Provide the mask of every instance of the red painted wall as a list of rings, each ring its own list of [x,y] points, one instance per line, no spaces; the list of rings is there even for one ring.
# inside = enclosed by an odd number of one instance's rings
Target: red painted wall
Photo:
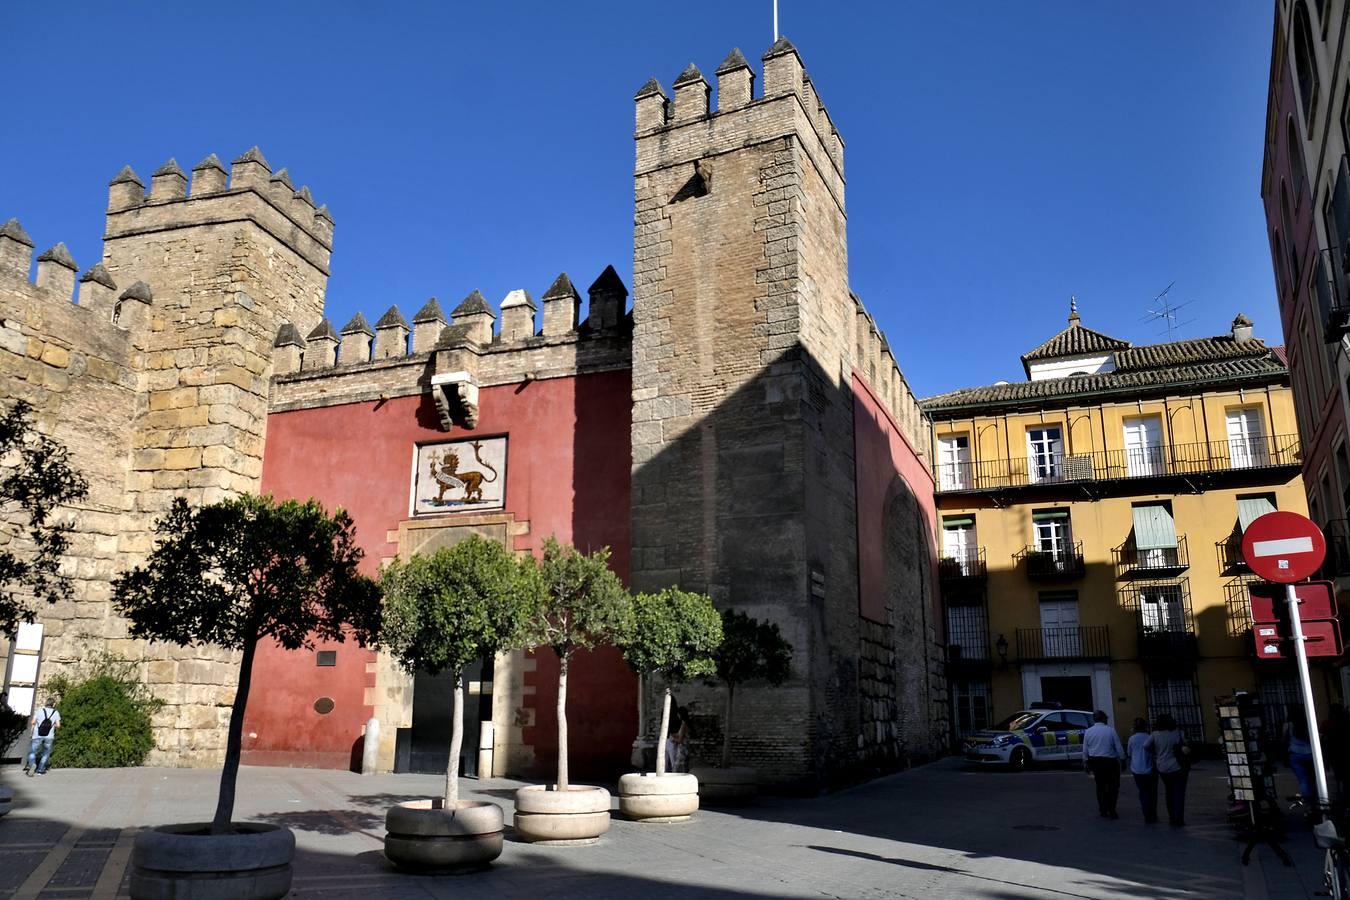
[[[398,552],[385,536],[408,517],[411,468],[415,443],[503,435],[509,436],[504,510],[531,524],[529,534],[516,538],[517,549],[539,552],[550,534],[583,549],[611,546],[613,570],[627,581],[630,559],[630,372],[622,371],[484,388],[480,393],[480,421],[475,429],[443,432],[430,395],[278,413],[269,416],[262,489],[281,498],[316,498],[330,508],[344,507],[355,520],[358,542],[366,554],[362,569],[374,576],[381,560]],[[374,677],[365,670],[375,654],[352,645],[324,645],[317,649],[338,649],[336,667],[317,668],[313,651],[287,652],[274,645],[260,648],[254,667],[254,688],[245,722],[245,762],[343,768],[359,762],[359,738],[372,709],[363,699]],[[579,773],[627,759],[636,728],[636,715],[616,716],[614,711],[636,709],[636,681],[613,651],[602,651],[575,663],[568,697],[573,764]],[[525,741],[536,745],[542,770],[550,772],[555,745],[556,662],[551,651],[541,651],[535,694],[525,700],[535,708],[535,726],[526,730]],[[312,707],[317,697],[334,699],[334,711],[321,717]]]
[[[895,479],[900,478],[915,496],[930,526],[927,530],[930,546],[931,570],[929,584],[937,585],[936,548],[932,524],[937,521],[933,478],[867,381],[855,370],[852,376],[854,412],[860,615],[882,624],[886,621],[885,588],[884,515]],[[937,592],[934,588],[930,600],[941,639],[941,617]]]

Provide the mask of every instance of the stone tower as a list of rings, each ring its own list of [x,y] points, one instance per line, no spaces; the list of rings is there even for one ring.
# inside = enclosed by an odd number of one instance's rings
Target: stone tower
[[[257,147],[235,160],[229,172],[213,154],[194,167],[191,180],[172,159],[152,175],[149,191],[128,166],[111,182],[104,240],[104,268],[118,285],[133,285],[119,300],[113,318],[127,330],[138,387],[132,417],[125,523],[118,547],[124,566],[134,565],[153,545],[152,525],[178,495],[196,505],[259,490],[275,339],[282,323],[292,323],[305,333],[321,320],[334,224],[325,206],[317,209],[307,187],[295,191],[285,170],[274,173]],[[148,659],[148,677],[158,690],[173,694],[156,722],[161,759],[179,765],[209,762],[224,749],[224,727],[237,673],[228,654],[126,641],[124,622],[110,622],[110,647],[126,656]]]
[[[890,671],[891,643],[870,654],[860,612],[852,382],[855,372],[869,374],[883,400],[904,396],[879,353],[876,328],[848,289],[843,142],[792,44],[784,37],[764,53],[764,93],[755,97],[753,69],[737,49],[716,69],[717,105],[710,109],[710,85],[692,63],[675,81],[673,102],[653,78],[636,95],[633,389],[633,589],[643,590],[674,584],[710,593],[717,603],[778,623],[794,647],[794,677],[770,696],[747,694],[737,713],[738,755],[777,780],[815,783],[843,777],[862,763],[870,720],[873,704],[860,687],[868,660]]]

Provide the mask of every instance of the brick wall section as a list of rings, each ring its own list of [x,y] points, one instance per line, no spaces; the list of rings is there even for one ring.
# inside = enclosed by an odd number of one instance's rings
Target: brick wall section
[[[113,324],[109,314],[74,305],[70,294],[37,287],[27,280],[27,266],[0,273],[0,390],[8,400],[24,399],[33,405],[38,428],[68,447],[72,465],[89,479],[89,495],[60,516],[71,524],[70,553],[61,570],[74,580],[73,600],[38,607],[39,620],[45,624],[43,676],[59,671],[65,663],[86,655],[89,642],[124,628],[109,612],[110,581],[118,572],[117,540],[122,529],[129,437],[124,427],[135,406],[136,382],[130,367],[130,346],[126,331]]]
[[[656,84],[639,92],[635,184],[633,393],[633,584],[639,590],[673,584],[710,593],[716,602],[777,622],[795,649],[793,678],[779,690],[748,686],[739,697],[733,741],[741,761],[756,765],[773,781],[822,784],[842,782],[902,756],[903,706],[893,689],[902,679],[895,639],[882,639],[890,620],[865,625],[859,614],[857,546],[849,538],[857,529],[851,376],[854,366],[869,371],[913,447],[928,448],[928,436],[917,406],[874,324],[848,289],[842,144],[790,45],[779,43],[766,56],[765,97],[753,101],[728,91],[728,108],[673,122]],[[721,732],[719,694],[688,686],[680,691],[701,731]],[[895,616],[909,625],[927,597],[901,598]],[[919,639],[915,661],[925,675],[932,649]],[[927,739],[916,731],[909,742],[928,753]],[[710,738],[698,737],[700,750],[715,752]],[[927,708],[927,690],[914,699]]]

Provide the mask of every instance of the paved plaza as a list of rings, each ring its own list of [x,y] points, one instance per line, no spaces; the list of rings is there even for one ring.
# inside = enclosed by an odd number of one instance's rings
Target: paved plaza
[[[1080,771],[1061,769],[1021,774],[967,770],[954,760],[947,760],[814,800],[773,797],[745,810],[703,811],[688,825],[653,825],[618,820],[600,844],[579,848],[540,848],[509,839],[502,857],[489,872],[453,877],[409,876],[394,871],[381,856],[384,810],[393,802],[436,793],[442,780],[431,775],[364,776],[338,771],[244,767],[235,818],[285,824],[297,834],[294,897],[389,898],[747,898],[1153,898],[1302,900],[1313,895],[1319,861],[1304,829],[1291,827],[1288,843],[1299,868],[1285,869],[1263,847],[1248,870],[1237,862],[1240,849],[1224,819],[1225,782],[1217,765],[1201,765],[1193,774],[1186,829],[1143,825],[1128,782],[1124,783],[1119,822],[1095,815],[1092,782]],[[0,821],[0,898],[113,898],[126,896],[131,843],[138,825],[207,819],[213,808],[218,772],[180,769],[58,770],[33,780],[6,766],[3,779],[16,789],[15,811]],[[515,781],[466,782],[473,798],[494,800],[510,811]]]

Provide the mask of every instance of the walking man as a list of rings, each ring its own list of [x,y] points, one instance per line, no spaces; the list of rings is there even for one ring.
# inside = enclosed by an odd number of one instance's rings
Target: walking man
[[[33,727],[31,746],[24,769],[25,774],[31,777],[35,774],[45,775],[52,751],[56,730],[60,728],[61,721],[59,712],[55,709],[56,703],[55,698],[49,696],[44,707],[34,713],[32,719]]]
[[[1103,818],[1118,819],[1117,804],[1122,763],[1126,757],[1124,749],[1117,733],[1107,724],[1108,718],[1105,712],[1098,710],[1094,714],[1094,724],[1084,732],[1083,742],[1086,761],[1095,781],[1099,813]]]

